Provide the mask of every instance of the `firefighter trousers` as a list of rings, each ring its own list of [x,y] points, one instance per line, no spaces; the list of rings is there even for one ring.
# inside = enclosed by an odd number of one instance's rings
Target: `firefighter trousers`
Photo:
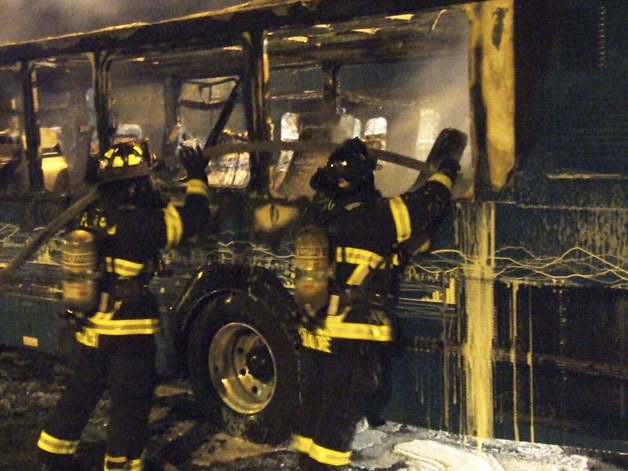
[[[305,455],[305,469],[332,469],[350,464],[351,446],[357,422],[366,414],[369,402],[381,379],[381,355],[387,344],[372,341],[331,339],[329,353],[304,347],[301,352],[302,380],[302,394],[301,409],[293,440],[293,447]]]
[[[156,345],[154,335],[123,335],[119,336],[100,336],[98,347],[94,348],[77,343],[73,359],[72,376],[58,403],[48,418],[38,443],[42,459],[51,469],[65,470],[70,468],[81,434],[104,391],[108,390],[111,403],[104,470],[118,469],[141,470],[143,466],[142,454],[147,440],[147,426],[154,388],[156,381],[155,360]]]

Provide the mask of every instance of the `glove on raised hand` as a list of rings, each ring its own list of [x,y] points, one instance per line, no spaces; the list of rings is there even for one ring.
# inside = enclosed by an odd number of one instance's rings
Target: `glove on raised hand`
[[[198,179],[206,181],[206,176],[205,169],[208,163],[208,159],[204,156],[200,147],[193,148],[188,146],[182,146],[179,150],[179,160],[186,171],[189,179]]]

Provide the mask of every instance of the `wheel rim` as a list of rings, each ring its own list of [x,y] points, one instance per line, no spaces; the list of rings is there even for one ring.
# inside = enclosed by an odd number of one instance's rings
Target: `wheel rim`
[[[275,390],[276,380],[276,365],[273,353],[265,339],[257,330],[246,324],[240,323],[229,323],[218,330],[212,339],[208,354],[208,367],[212,385],[224,403],[232,409],[243,414],[254,414],[264,409],[271,400]],[[250,362],[251,356],[257,352],[264,352],[269,361],[272,372],[270,379],[256,377],[251,368]]]

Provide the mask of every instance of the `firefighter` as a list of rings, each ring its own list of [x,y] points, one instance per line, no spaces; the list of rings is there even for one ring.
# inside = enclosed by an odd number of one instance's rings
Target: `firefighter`
[[[302,410],[298,417],[292,445],[300,454],[301,470],[325,470],[346,468],[350,463],[352,442],[357,422],[368,413],[368,403],[381,381],[382,365],[387,346],[394,340],[395,332],[389,315],[400,246],[412,241],[426,249],[428,245],[427,233],[441,217],[449,204],[452,186],[460,167],[454,158],[442,158],[437,170],[421,188],[394,198],[383,198],[375,188],[373,171],[376,167],[376,159],[370,156],[363,142],[356,138],[346,141],[331,154],[324,168],[319,168],[309,183],[317,193],[309,220],[326,232],[330,248],[331,262],[335,264],[335,277],[331,280],[329,301],[321,309],[313,300],[321,297],[309,296],[309,304],[303,304],[306,322],[299,330],[302,346]],[[316,254],[315,250],[301,247],[303,238],[296,238],[297,268],[300,262],[299,254]],[[302,284],[312,293],[324,288],[324,284]],[[324,272],[309,275],[311,280],[324,280]],[[310,227],[305,233],[313,233]],[[310,234],[306,240],[314,240]]]
[[[208,189],[205,168],[207,163],[199,149],[185,148],[180,152],[180,160],[187,173],[185,204],[176,206],[172,203],[164,205],[152,184],[150,174],[153,159],[145,139],[116,144],[99,157],[97,174],[99,198],[80,216],[77,227],[66,240],[68,254],[63,253],[64,282],[62,291],[77,325],[75,352],[72,356],[73,374],[57,405],[48,418],[37,442],[44,469],[62,470],[79,469],[74,459],[81,433],[103,392],[107,388],[111,402],[104,463],[104,470],[142,470],[144,465],[143,451],[147,440],[147,426],[153,391],[156,381],[155,360],[156,346],[155,335],[160,330],[157,301],[147,286],[156,271],[160,249],[174,246],[196,234],[205,226],[209,218]],[[90,254],[90,242],[96,251]]]

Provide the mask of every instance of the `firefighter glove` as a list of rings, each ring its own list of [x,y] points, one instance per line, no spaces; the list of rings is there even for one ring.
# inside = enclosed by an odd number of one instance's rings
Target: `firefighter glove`
[[[438,168],[438,172],[442,173],[451,179],[452,182],[454,182],[460,170],[460,166],[458,162],[451,158],[446,158],[439,163]]]
[[[205,169],[208,163],[208,159],[204,156],[201,148],[197,146],[194,148],[187,146],[181,146],[179,153],[179,160],[186,171],[189,179],[198,179],[206,181],[206,176]]]

